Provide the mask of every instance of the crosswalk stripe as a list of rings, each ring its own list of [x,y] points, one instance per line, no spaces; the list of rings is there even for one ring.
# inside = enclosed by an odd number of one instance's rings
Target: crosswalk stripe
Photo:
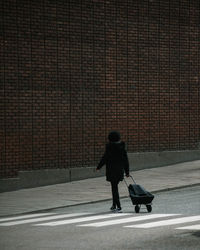
[[[65,218],[79,216],[88,214],[87,215],[89,214],[87,213],[74,213],[72,214],[64,214],[52,216],[48,216],[40,218],[29,219],[17,221],[11,222],[0,223],[0,226],[10,226],[24,224],[36,222],[43,221],[59,219]]]
[[[124,213],[120,213],[118,214],[110,214],[100,215],[85,217],[72,219],[60,221],[46,223],[38,224],[34,225],[37,226],[54,226],[70,224],[83,222],[87,221],[91,221],[95,220],[104,219],[115,217],[123,216],[127,215],[131,215],[130,214]]]
[[[170,216],[174,216],[178,214],[150,214],[152,215],[148,215],[133,217],[125,218],[116,220],[112,220],[100,222],[93,223],[87,224],[78,225],[76,226],[83,227],[100,227],[113,225],[125,223],[134,222],[139,221],[152,219],[166,217]]]
[[[183,229],[190,230],[200,230],[200,224],[196,224],[198,225],[194,225],[182,227],[181,227],[175,229],[182,229],[185,230]]]
[[[36,214],[32,214],[19,216],[9,217],[4,218],[0,218],[0,222],[9,221],[17,220],[19,219],[23,219],[37,217],[51,215],[56,214],[54,213],[38,213]]]
[[[132,228],[152,228],[161,226],[165,226],[170,225],[179,224],[187,222],[191,222],[200,220],[200,216],[188,216],[190,217],[185,217],[174,219],[164,220],[156,222],[140,224],[136,225],[125,226],[125,227]]]

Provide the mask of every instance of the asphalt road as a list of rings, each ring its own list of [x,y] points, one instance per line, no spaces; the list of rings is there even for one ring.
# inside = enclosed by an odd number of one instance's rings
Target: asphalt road
[[[46,211],[39,215],[35,214],[23,215],[28,217],[22,218],[0,218],[0,250],[12,250],[14,249],[27,250],[63,249],[68,250],[108,250],[115,249],[122,250],[126,249],[135,250],[175,250],[179,249],[186,250],[200,250],[200,232],[199,228],[200,222],[200,186],[190,188],[180,189],[168,192],[157,193],[153,202],[153,208],[151,213],[147,213],[146,208],[142,208],[139,214],[136,214],[132,205],[130,199],[122,199],[121,202],[123,209],[123,214],[109,213],[110,201],[96,203]]]

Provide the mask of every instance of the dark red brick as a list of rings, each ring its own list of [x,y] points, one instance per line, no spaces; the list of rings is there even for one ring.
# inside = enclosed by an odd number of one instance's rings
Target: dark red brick
[[[200,36],[199,19],[200,7],[198,1],[176,0],[162,0],[158,1],[138,0],[133,1],[97,0],[67,1],[63,0],[53,1],[21,1],[11,0],[1,1],[0,64],[0,178],[16,176],[19,170],[25,170],[51,168],[66,168],[95,166],[103,152],[108,132],[113,129],[119,130],[127,144],[128,152],[195,149],[199,148],[200,132],[199,108],[200,104],[199,70],[200,62],[200,47],[199,42]]]

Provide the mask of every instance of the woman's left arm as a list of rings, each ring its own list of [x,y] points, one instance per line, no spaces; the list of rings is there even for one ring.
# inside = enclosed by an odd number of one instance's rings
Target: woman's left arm
[[[106,152],[105,152],[100,161],[96,169],[97,170],[101,169],[106,162]]]

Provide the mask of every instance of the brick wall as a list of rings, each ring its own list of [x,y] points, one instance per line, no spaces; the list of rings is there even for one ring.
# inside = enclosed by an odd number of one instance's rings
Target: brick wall
[[[0,63],[0,177],[15,177],[20,170],[79,167],[94,166],[103,152],[107,133],[113,129],[119,130],[127,144],[128,152],[198,149],[200,122],[199,118],[200,36],[200,4],[198,0],[70,0],[43,0],[39,1],[33,0],[0,0],[0,48],[1,52]]]

